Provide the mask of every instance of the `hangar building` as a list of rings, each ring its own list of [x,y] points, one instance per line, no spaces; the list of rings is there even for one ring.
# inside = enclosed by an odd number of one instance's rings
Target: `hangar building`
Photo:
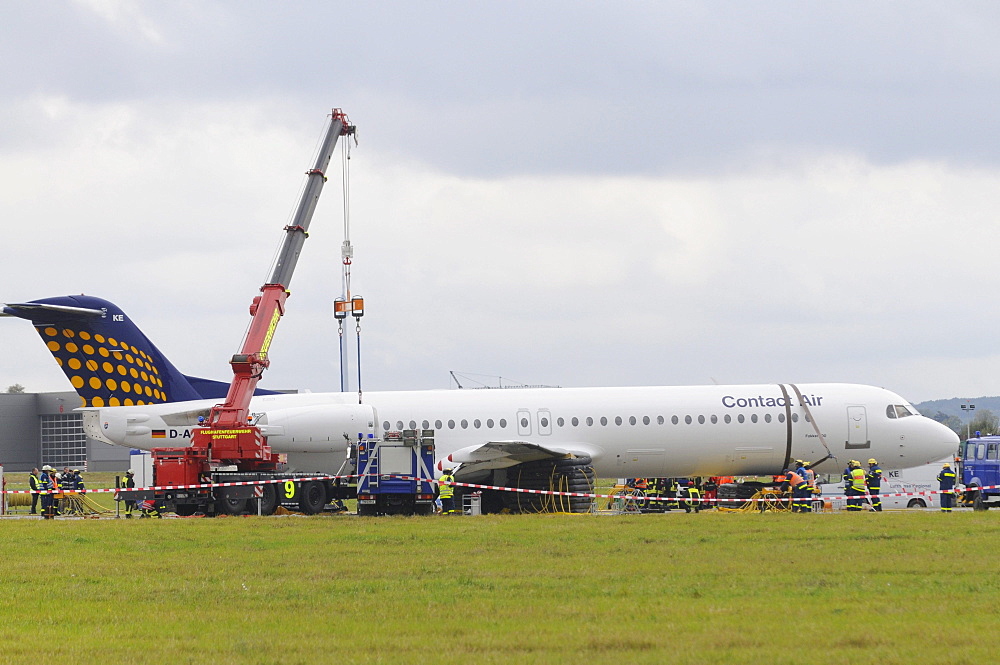
[[[128,467],[130,456],[129,448],[109,445],[89,437],[84,432],[81,414],[72,410],[81,403],[76,391],[42,393],[0,393],[0,463],[6,472],[28,471],[46,464],[59,468],[65,466],[93,471],[123,471]]]

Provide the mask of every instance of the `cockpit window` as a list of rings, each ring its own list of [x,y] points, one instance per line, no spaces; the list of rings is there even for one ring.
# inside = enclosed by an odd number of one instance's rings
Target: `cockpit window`
[[[916,415],[915,410],[906,405],[889,405],[886,409],[886,415],[890,418],[901,418],[909,416]]]

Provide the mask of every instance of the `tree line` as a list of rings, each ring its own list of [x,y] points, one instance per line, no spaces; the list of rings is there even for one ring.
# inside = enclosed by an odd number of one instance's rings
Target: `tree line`
[[[976,416],[967,423],[957,416],[938,411],[933,415],[927,416],[945,425],[954,431],[964,440],[967,435],[975,436],[977,431],[983,435],[1000,434],[1000,416],[995,415],[990,409],[983,409],[976,412]]]

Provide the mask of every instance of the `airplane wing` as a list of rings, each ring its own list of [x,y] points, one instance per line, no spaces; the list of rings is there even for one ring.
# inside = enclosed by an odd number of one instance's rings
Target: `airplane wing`
[[[457,480],[470,477],[480,472],[510,467],[521,463],[547,459],[560,459],[572,455],[583,457],[588,456],[593,458],[598,452],[591,444],[573,443],[556,446],[550,446],[524,441],[510,441],[493,441],[460,449],[447,456],[447,461],[459,465],[454,474]],[[447,464],[442,461],[439,466]]]

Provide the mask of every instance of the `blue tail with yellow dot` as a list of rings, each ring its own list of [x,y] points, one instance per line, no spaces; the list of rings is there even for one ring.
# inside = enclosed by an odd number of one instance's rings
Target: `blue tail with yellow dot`
[[[83,406],[123,406],[205,399],[220,399],[226,396],[230,384],[184,375],[175,368],[120,308],[108,301],[94,297],[81,295],[49,298],[23,303],[7,303],[2,310],[4,315],[22,318],[31,322],[81,398]]]

